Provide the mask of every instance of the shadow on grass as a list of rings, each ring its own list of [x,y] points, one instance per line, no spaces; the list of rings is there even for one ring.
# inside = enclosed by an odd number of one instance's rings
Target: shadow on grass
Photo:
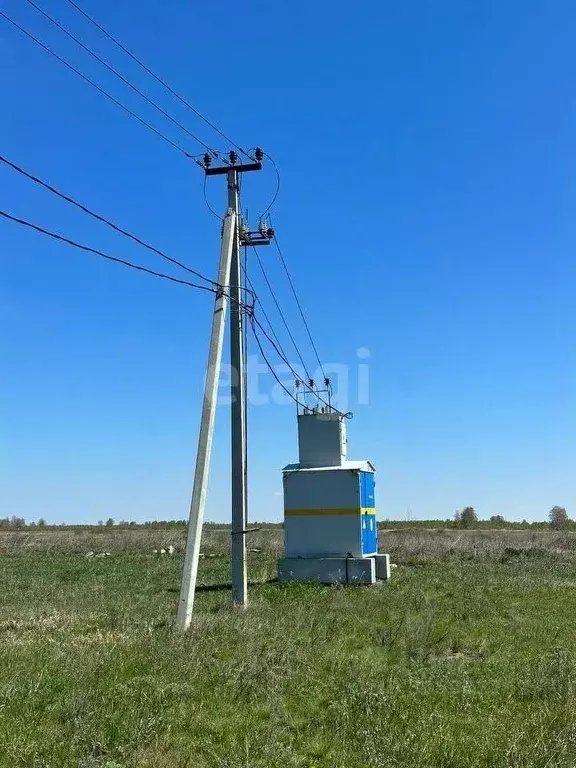
[[[226,591],[230,591],[232,587],[231,581],[226,583],[204,585],[199,585],[195,588],[197,593],[202,593]],[[268,584],[277,583],[278,581],[277,577],[276,577],[262,581],[258,581],[248,582],[248,587],[251,588]],[[172,593],[179,593],[181,588],[168,588],[165,592]]]

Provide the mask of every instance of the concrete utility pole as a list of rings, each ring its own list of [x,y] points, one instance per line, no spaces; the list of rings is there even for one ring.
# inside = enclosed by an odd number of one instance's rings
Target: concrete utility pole
[[[237,241],[237,217],[234,210],[229,209],[224,220],[218,275],[219,290],[216,296],[214,308],[207,370],[195,468],[194,482],[190,510],[188,534],[176,624],[177,629],[184,632],[189,628],[193,608],[206,496],[215,417],[216,400],[220,373],[225,325],[225,318],[228,299],[225,287],[230,285],[231,264],[234,246]]]
[[[176,627],[185,632],[190,626],[196,581],[215,414],[216,399],[222,352],[227,294],[231,303],[230,349],[232,374],[231,393],[232,397],[231,414],[232,564],[232,584],[233,602],[240,607],[247,606],[247,576],[245,540],[247,519],[247,473],[245,364],[243,342],[244,317],[246,306],[240,255],[241,245],[269,245],[274,232],[261,221],[258,230],[252,232],[240,222],[239,174],[250,171],[261,170],[264,153],[256,147],[253,163],[239,164],[236,152],[230,152],[224,166],[212,167],[212,156],[207,153],[204,157],[203,167],[207,176],[226,175],[228,186],[228,211],[224,222],[218,280],[219,290],[215,305],[207,375],[197,455],[185,558]]]
[[[244,321],[241,304],[244,300],[240,256],[239,204],[238,189],[238,172],[232,168],[227,171],[228,191],[228,206],[234,213],[236,220],[235,234],[233,240],[230,282],[231,316],[230,345],[231,373],[231,477],[232,524],[231,528],[232,572],[232,585],[233,603],[241,607],[247,607],[247,571],[245,538],[247,515],[246,463],[247,459],[246,432],[246,398],[244,369],[243,328]]]

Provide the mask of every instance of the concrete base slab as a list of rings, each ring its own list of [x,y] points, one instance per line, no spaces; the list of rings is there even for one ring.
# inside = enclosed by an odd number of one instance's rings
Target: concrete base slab
[[[376,565],[374,557],[358,558],[336,558],[283,558],[278,561],[278,581],[283,582],[299,581],[304,582],[313,582],[325,584],[374,584],[376,580]]]
[[[389,554],[378,554],[374,556],[376,572],[376,579],[381,580],[389,580],[391,575],[390,558]]]

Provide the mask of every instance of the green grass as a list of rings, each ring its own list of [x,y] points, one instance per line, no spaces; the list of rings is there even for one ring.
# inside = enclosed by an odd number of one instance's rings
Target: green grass
[[[251,607],[243,613],[230,608],[228,556],[203,560],[193,629],[185,638],[172,634],[181,559],[122,554],[95,560],[72,554],[7,556],[0,559],[0,766],[67,768],[133,768],[338,766],[342,768],[403,767],[567,767],[576,764],[576,575],[573,557],[536,551],[497,559],[431,558],[396,568],[389,584],[372,588],[334,588],[273,583],[274,559],[271,554],[254,554],[250,563]]]

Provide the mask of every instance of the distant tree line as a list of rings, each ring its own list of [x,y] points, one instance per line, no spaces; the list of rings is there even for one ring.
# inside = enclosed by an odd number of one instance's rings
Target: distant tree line
[[[474,507],[466,506],[461,510],[457,510],[453,516],[444,520],[380,520],[378,526],[385,528],[440,528],[485,529],[501,528],[516,529],[540,529],[551,528],[555,530],[576,530],[576,521],[572,520],[564,507],[554,506],[549,512],[545,521],[528,522],[526,519],[520,522],[506,520],[503,515],[493,515],[487,520],[480,519]],[[45,528],[50,529],[67,529],[79,531],[86,529],[94,529],[93,525],[48,524],[44,518],[27,523],[23,517],[13,516],[0,518],[0,530],[12,530]],[[117,522],[111,517],[106,520],[99,520],[96,526],[101,528],[161,529],[187,526],[187,520],[154,520],[141,523],[123,520]],[[211,528],[228,528],[229,524],[223,523],[206,522],[205,526]],[[272,528],[281,526],[281,523],[262,522],[255,525],[262,528]]]
[[[24,518],[13,515],[10,517],[0,518],[0,528],[22,528],[26,527],[26,523]]]
[[[156,520],[141,522],[121,520],[116,522],[112,517],[105,520],[100,520],[95,524],[71,524],[63,522],[59,524],[48,523],[43,517],[36,521],[27,522],[21,517],[13,516],[11,517],[0,518],[0,529],[24,529],[37,528],[56,529],[60,530],[65,529],[80,531],[88,529],[100,528],[104,529],[109,528],[148,529],[184,528],[188,525],[188,520]],[[204,527],[214,529],[229,529],[229,523],[205,521]],[[260,528],[275,528],[282,524],[265,521],[263,522],[254,522],[254,525]]]
[[[9,517],[0,518],[0,529],[48,528],[61,528],[77,529],[92,528],[95,526],[82,524],[78,525],[65,523],[48,525],[45,519],[41,518],[37,521],[26,522],[24,518],[13,515]],[[112,518],[108,518],[106,521],[98,520],[97,527],[146,528],[169,528],[187,525],[187,521],[183,520],[157,520],[140,523],[122,520],[117,522]]]
[[[474,507],[466,506],[461,510],[457,510],[453,516],[444,520],[414,520],[406,521],[384,520],[379,523],[381,527],[398,528],[410,527],[433,528],[488,529],[497,528],[520,529],[540,529],[551,528],[555,530],[576,530],[576,522],[570,518],[565,508],[560,506],[554,506],[547,515],[548,520],[530,522],[526,520],[520,522],[507,520],[501,515],[493,515],[487,520],[480,519]]]
[[[146,521],[142,523],[138,523],[134,521],[121,520],[117,522],[113,518],[109,518],[105,521],[101,520],[98,521],[98,526],[103,526],[110,527],[115,526],[124,528],[129,527],[145,527],[162,528],[180,526],[186,525],[186,520],[160,520]]]

